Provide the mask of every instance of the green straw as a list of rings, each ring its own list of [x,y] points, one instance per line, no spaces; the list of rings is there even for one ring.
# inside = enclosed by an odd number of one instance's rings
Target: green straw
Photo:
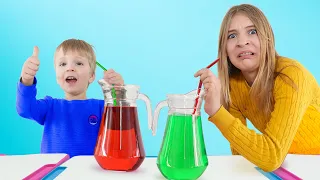
[[[112,88],[112,94],[113,102],[114,106],[117,106],[116,97],[116,93],[114,88]],[[107,69],[103,67],[100,63],[96,61],[96,63],[99,67],[105,71],[107,71]]]

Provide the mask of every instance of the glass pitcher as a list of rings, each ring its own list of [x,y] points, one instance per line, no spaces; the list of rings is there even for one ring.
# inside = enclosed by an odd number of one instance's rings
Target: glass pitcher
[[[146,95],[139,93],[139,86],[134,85],[112,86],[102,79],[98,81],[102,88],[105,102],[104,107],[104,112],[101,121],[99,132],[95,149],[94,156],[99,165],[104,169],[120,171],[134,171],[141,165],[145,157],[145,152],[141,135],[137,111],[136,99],[143,100],[146,104],[148,115],[148,126],[151,130],[152,120],[151,102]]]
[[[156,131],[158,118],[161,109],[166,106],[169,107],[168,117],[161,147],[157,160],[157,165],[162,175],[168,179],[180,180],[195,179],[199,178],[207,168],[208,162],[204,140],[203,135],[200,111],[204,93],[201,89],[198,97],[197,90],[191,92],[186,94],[171,94],[167,95],[167,99],[159,103],[156,108],[154,113],[153,130],[155,135]],[[197,107],[195,109],[195,103],[198,99]]]

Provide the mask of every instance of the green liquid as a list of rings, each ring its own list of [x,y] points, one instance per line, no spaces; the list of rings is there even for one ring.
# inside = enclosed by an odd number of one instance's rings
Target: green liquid
[[[169,115],[163,140],[162,145],[157,161],[157,165],[160,171],[167,179],[176,180],[190,180],[199,178],[207,168],[208,162],[205,145],[203,137],[201,117],[196,115],[194,121],[191,115]]]

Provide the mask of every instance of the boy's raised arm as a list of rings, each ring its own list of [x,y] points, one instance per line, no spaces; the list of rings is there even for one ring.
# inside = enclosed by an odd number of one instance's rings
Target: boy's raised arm
[[[20,116],[25,118],[32,119],[43,125],[44,123],[45,116],[49,108],[50,103],[52,99],[49,98],[37,100],[36,97],[37,91],[36,87],[37,81],[35,76],[39,68],[40,61],[38,57],[39,51],[38,47],[34,47],[33,55],[27,59],[23,66],[21,73],[20,81],[18,82],[17,89],[16,110]]]

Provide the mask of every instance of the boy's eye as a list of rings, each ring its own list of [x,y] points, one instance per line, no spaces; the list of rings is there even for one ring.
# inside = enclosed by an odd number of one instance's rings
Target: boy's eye
[[[256,29],[251,29],[249,32],[249,34],[257,34],[257,33]]]
[[[79,65],[83,65],[83,63],[82,62],[78,62],[75,64]]]
[[[228,34],[228,39],[231,39],[236,37],[236,35],[234,34],[230,34],[229,36]]]
[[[59,66],[65,66],[67,64],[65,63],[60,63]]]

